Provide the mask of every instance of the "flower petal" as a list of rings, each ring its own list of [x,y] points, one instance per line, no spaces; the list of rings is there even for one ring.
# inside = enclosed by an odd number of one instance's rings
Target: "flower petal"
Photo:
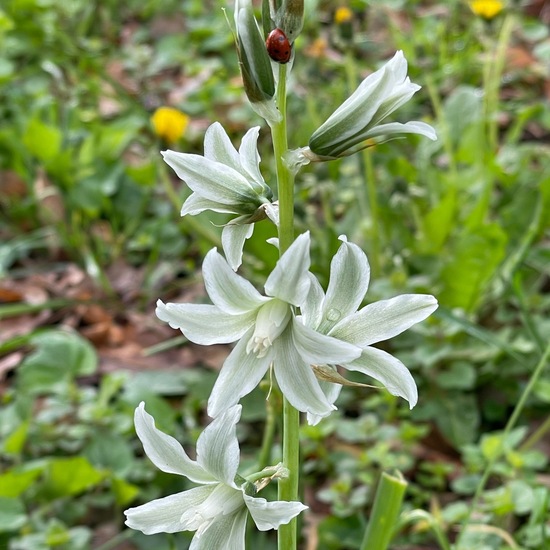
[[[301,308],[302,317],[305,325],[314,329],[317,329],[322,320],[323,310],[323,305],[325,294],[320,284],[315,276],[310,273],[310,288],[307,296]]]
[[[308,270],[310,266],[310,256],[309,252],[310,240],[309,231],[298,236],[292,244],[281,257],[266,282],[265,289],[267,295],[276,297],[293,305],[300,306],[304,301],[309,291],[310,281]]]
[[[222,231],[222,245],[227,261],[233,270],[236,271],[242,263],[242,259],[244,243],[253,234],[254,224],[243,224],[239,225],[235,224],[227,224]]]
[[[189,550],[243,550],[245,547],[245,535],[247,516],[247,510],[243,505],[243,508],[237,512],[232,514],[217,517],[207,529],[199,535],[198,532],[193,538]]]
[[[267,499],[254,497],[244,494],[244,501],[257,527],[261,531],[266,531],[272,529],[277,529],[282,524],[287,524],[300,513],[309,508],[300,502],[292,501],[275,501],[269,502],[265,500]]]
[[[257,144],[260,127],[257,126],[250,129],[245,135],[242,140],[239,152],[242,169],[247,176],[252,180],[251,182],[256,188],[258,192],[263,192],[266,186],[262,175],[259,169],[260,157],[257,148]]]
[[[211,160],[199,155],[180,153],[170,150],[162,152],[164,160],[189,187],[203,197],[216,202],[234,206],[241,213],[246,213],[243,205],[250,205],[247,210],[254,211],[260,204],[258,196],[244,176],[229,166]]]
[[[387,300],[378,301],[366,306],[356,313],[339,322],[329,333],[333,337],[338,338],[362,347],[391,338],[403,332],[413,325],[426,319],[438,306],[437,300],[432,295],[406,294]]]
[[[208,472],[216,479],[230,486],[236,488],[234,481],[240,458],[239,444],[236,434],[236,425],[239,421],[242,409],[241,405],[235,405],[213,420],[200,435],[197,441],[197,462],[204,470]]]
[[[181,330],[184,335],[192,342],[203,345],[208,345],[220,343],[230,343],[239,339],[254,323],[256,316],[255,312],[236,315],[224,313],[217,306],[205,304],[185,304],[170,303],[164,304],[161,300],[157,300],[156,316],[163,321],[168,322],[172,328]]]
[[[338,251],[333,258],[331,264],[330,279],[323,307],[323,320],[318,330],[326,335],[338,321],[357,311],[367,291],[370,278],[370,267],[366,255],[356,244],[346,242],[345,237],[340,237],[343,241]]]
[[[330,382],[322,380],[318,380],[319,384],[328,401],[334,404],[336,401],[340,393],[343,386],[340,384]],[[311,413],[307,413],[307,421],[309,425],[315,426],[321,421],[323,417]]]
[[[382,135],[384,136],[388,136],[396,134],[401,134],[412,133],[422,135],[434,141],[437,140],[437,135],[433,127],[423,122],[417,121],[410,121],[404,124],[395,122],[376,126],[363,134],[362,139],[368,139]]]
[[[350,370],[361,372],[379,381],[394,395],[402,397],[408,401],[411,409],[416,405],[418,398],[418,392],[416,384],[410,372],[401,361],[384,351],[371,347],[367,347],[362,352],[361,357],[343,366]]]
[[[239,399],[253,390],[264,376],[272,359],[272,350],[268,351],[264,357],[259,358],[253,353],[246,353],[246,347],[254,332],[253,326],[240,340],[227,358],[214,385],[208,403],[208,413],[210,417],[215,417],[234,405],[238,403]]]
[[[154,418],[144,410],[145,405],[142,401],[135,410],[134,419],[136,432],[143,445],[145,453],[152,462],[163,472],[176,474],[184,476],[195,482],[202,483],[211,483],[217,480],[198,463],[190,459],[178,441],[156,428]]]
[[[180,214],[182,217],[186,215],[196,215],[206,210],[209,210],[222,213],[238,213],[236,208],[232,206],[205,198],[194,191],[186,200],[183,205]]]
[[[241,173],[241,164],[239,155],[236,150],[222,125],[218,122],[214,122],[206,131],[204,139],[204,158],[212,160],[230,167],[236,171]]]
[[[251,283],[233,271],[227,261],[214,248],[207,253],[203,263],[203,276],[206,289],[211,300],[222,311],[229,314],[247,314],[254,311],[270,299],[263,296],[257,291]]]
[[[303,412],[307,412],[324,417],[328,416],[335,408],[327,399],[321,389],[311,367],[304,361],[295,348],[288,329],[274,343],[275,352],[274,367],[274,373],[282,393],[295,408]]]
[[[293,344],[304,361],[309,364],[339,364],[347,362],[359,357],[361,350],[359,347],[346,341],[329,336],[324,335],[302,324],[300,320],[294,319],[292,325],[292,330]]]
[[[140,506],[128,509],[124,512],[127,518],[125,524],[129,527],[141,531],[147,535],[159,533],[173,533],[188,530],[186,524],[181,521],[181,517],[184,511],[198,507],[214,490],[217,485],[199,486],[198,487],[179,493],[155,500]]]

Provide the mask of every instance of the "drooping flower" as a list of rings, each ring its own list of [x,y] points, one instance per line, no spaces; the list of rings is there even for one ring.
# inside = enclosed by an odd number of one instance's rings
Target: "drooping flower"
[[[189,123],[189,117],[184,113],[174,108],[168,107],[161,107],[156,109],[151,118],[151,122],[154,130],[157,135],[165,140],[169,143],[174,143],[182,136]]]
[[[370,279],[370,269],[366,255],[357,245],[347,242],[344,236],[339,238],[343,241],[331,263],[330,278],[326,294],[313,276],[308,297],[302,308],[303,320],[306,325],[318,332],[357,346],[361,349],[361,355],[348,362],[333,363],[325,361],[321,385],[329,401],[334,403],[340,392],[342,385],[327,380],[327,372],[339,365],[349,370],[361,372],[381,382],[391,393],[407,400],[412,409],[417,402],[418,396],[416,384],[411,374],[402,362],[385,351],[372,347],[373,344],[392,338],[425,319],[438,307],[437,301],[432,295],[406,294],[369,304],[358,310],[368,288]],[[313,414],[308,414],[309,424],[316,424],[322,418]]]
[[[259,127],[252,128],[245,134],[238,152],[234,147],[220,123],[215,122],[206,131],[204,143],[204,156],[176,152],[171,150],[161,152],[165,161],[193,191],[182,206],[181,215],[196,215],[206,210],[223,213],[237,214],[237,217],[224,226],[222,233],[222,245],[228,261],[235,271],[241,263],[244,241],[252,235],[255,222],[269,217],[274,223],[278,225],[278,205],[272,203],[273,193],[264,180],[259,169],[260,156],[257,150]]]
[[[239,445],[236,435],[236,426],[241,414],[241,405],[230,408],[206,427],[197,440],[197,460],[191,460],[177,440],[157,429],[153,417],[146,412],[143,401],[136,409],[134,417],[136,431],[150,460],[163,472],[181,475],[196,483],[197,487],[126,510],[126,525],[147,534],[196,531],[189,550],[244,550],[246,521],[249,513],[259,530],[277,529],[308,508],[301,503],[294,501],[269,501],[253,496],[257,487],[237,474],[240,457]]]
[[[410,133],[419,134],[435,140],[437,135],[431,126],[423,122],[414,121],[403,123],[393,122],[382,124],[383,120],[409,100],[421,87],[412,83],[407,75],[407,62],[402,51],[398,51],[393,58],[380,69],[367,77],[350,97],[314,132],[309,141],[310,146],[289,152],[287,161],[294,166],[300,166],[309,162],[329,160],[352,154],[366,147],[369,139],[381,136],[387,137]]]
[[[504,7],[504,3],[499,0],[470,0],[470,6],[473,12],[473,13],[486,19],[491,19],[497,15],[502,11]]]
[[[206,289],[213,305],[182,304],[157,302],[156,314],[160,319],[169,323],[172,328],[179,328],[190,341],[203,345],[238,342],[224,363],[208,401],[208,415],[215,417],[234,405],[257,386],[271,365],[281,391],[296,409],[325,417],[335,408],[324,395],[310,365],[322,363],[336,364],[349,362],[358,357],[361,351],[357,346],[319,333],[295,319],[295,307],[303,307],[308,296],[311,282],[309,249],[310,241],[309,232],[299,236],[279,260],[265,283],[266,296],[262,296],[248,281],[235,273],[215,248],[206,255],[203,265],[203,273]]]

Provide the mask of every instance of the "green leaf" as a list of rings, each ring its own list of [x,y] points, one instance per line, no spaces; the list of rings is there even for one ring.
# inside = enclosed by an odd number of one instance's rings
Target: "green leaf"
[[[93,437],[82,453],[90,462],[95,468],[110,470],[118,475],[123,476],[128,473],[132,466],[134,458],[132,449],[130,447],[128,442],[117,435],[101,432],[97,432]]]
[[[27,516],[24,505],[19,499],[0,497],[0,532],[13,531],[17,530],[25,524],[27,520]]]
[[[41,464],[38,466],[34,465],[20,466],[14,468],[0,475],[0,497],[7,497],[12,498],[17,497],[33,484],[37,478],[45,468],[45,464]]]
[[[452,257],[443,269],[441,277],[444,287],[438,298],[442,304],[448,307],[459,307],[469,311],[474,311],[488,282],[494,275],[500,263],[504,257],[507,238],[503,230],[495,223],[478,227],[475,231],[466,231],[461,234],[452,253]]]
[[[105,478],[105,472],[98,470],[92,466],[86,458],[82,457],[71,457],[69,458],[56,458],[50,459],[46,473],[46,493],[52,497],[59,497],[76,495],[96,485]]]
[[[114,494],[117,505],[121,507],[128,505],[138,495],[140,491],[139,487],[133,484],[129,483],[122,479],[118,478],[112,478],[111,483],[112,490]]]
[[[18,381],[18,387],[32,394],[63,391],[68,383],[76,376],[93,374],[97,367],[97,358],[94,348],[85,340],[75,333],[58,330],[37,333],[30,342],[38,348],[34,352],[25,358],[20,367]]]
[[[36,119],[31,119],[23,136],[23,143],[31,153],[39,159],[46,162],[51,160],[60,152],[62,140],[62,135],[60,130],[56,127],[47,125]]]
[[[474,388],[477,377],[476,370],[471,363],[464,361],[457,361],[452,363],[449,369],[443,372],[437,373],[436,381],[439,387],[447,389],[461,389],[466,390]]]
[[[437,253],[441,248],[445,242],[453,226],[453,222],[456,208],[456,190],[452,187],[439,203],[426,215],[422,221],[424,239],[422,243],[422,251],[426,253]]]
[[[5,439],[1,447],[3,452],[7,454],[12,454],[16,455],[20,454],[23,447],[26,441],[29,427],[29,421],[24,421],[7,437]]]

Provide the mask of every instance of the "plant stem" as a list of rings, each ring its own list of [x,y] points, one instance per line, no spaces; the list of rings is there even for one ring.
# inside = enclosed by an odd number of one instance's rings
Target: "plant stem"
[[[271,127],[276,166],[278,189],[279,211],[279,250],[280,256],[287,250],[294,240],[294,177],[286,165],[283,157],[288,149],[286,117],[286,86],[287,66],[282,64],[279,67],[279,76],[276,99],[278,108],[282,116],[281,121]],[[299,413],[284,397],[283,404],[283,463],[289,472],[289,476],[279,481],[278,500],[294,501],[298,499],[299,470],[299,436],[300,418]],[[295,550],[297,546],[297,521],[295,517],[289,524],[280,526],[278,532],[278,550]]]
[[[505,427],[502,437],[503,442],[506,442],[508,436],[513,428],[514,428],[527,400],[550,358],[550,341],[547,346],[532,374],[514,410]],[[472,515],[478,504],[486,484],[492,472],[494,464],[500,456],[500,453],[495,453],[487,465],[474,495],[469,511],[457,540],[455,549],[460,550],[460,543],[470,523]]]
[[[395,527],[397,523],[403,499],[407,484],[398,471],[395,477],[383,472],[377,490],[370,519],[361,545],[361,550],[385,550],[388,546],[394,533]]]

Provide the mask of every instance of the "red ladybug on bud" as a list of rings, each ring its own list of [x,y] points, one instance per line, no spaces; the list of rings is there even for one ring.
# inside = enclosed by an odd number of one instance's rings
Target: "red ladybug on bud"
[[[291,57],[292,49],[290,42],[283,31],[277,27],[268,34],[266,41],[266,46],[269,57],[279,63],[283,64],[288,63]]]

